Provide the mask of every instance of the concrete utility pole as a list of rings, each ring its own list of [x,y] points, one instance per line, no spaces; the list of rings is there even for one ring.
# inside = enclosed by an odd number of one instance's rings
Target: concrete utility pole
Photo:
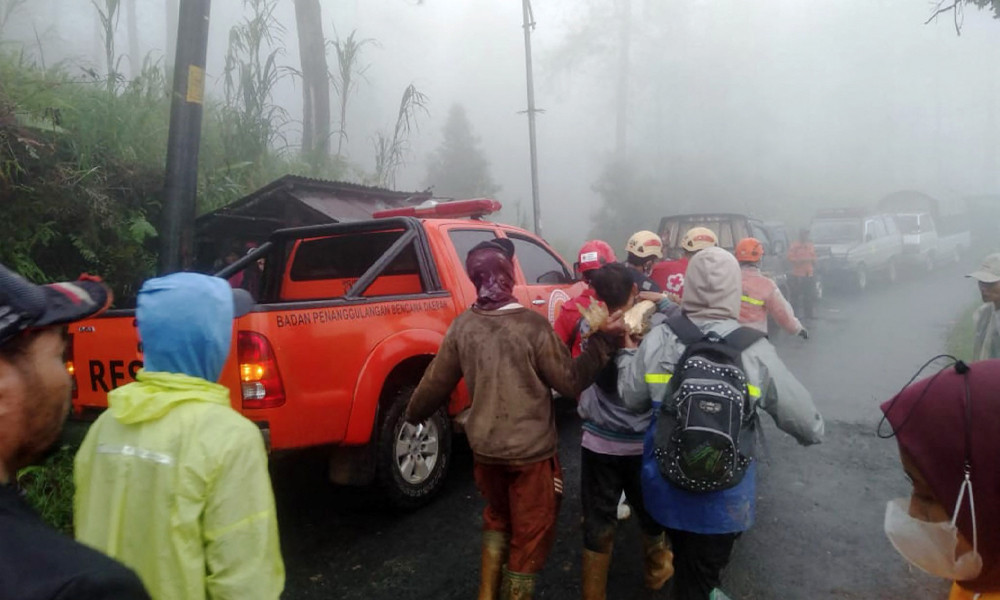
[[[161,275],[189,268],[193,260],[193,226],[196,213],[196,195],[198,163],[205,83],[205,69],[209,28],[210,0],[181,0],[180,5],[166,165],[166,174],[163,194],[164,220],[160,232],[160,248],[159,265]]]
[[[530,0],[522,0],[523,14],[523,27],[524,31],[527,87],[527,97],[528,107],[526,112],[528,116],[532,187],[534,231],[538,237],[542,235],[538,178],[535,115],[538,111],[535,106],[531,46],[531,31],[535,26]]]

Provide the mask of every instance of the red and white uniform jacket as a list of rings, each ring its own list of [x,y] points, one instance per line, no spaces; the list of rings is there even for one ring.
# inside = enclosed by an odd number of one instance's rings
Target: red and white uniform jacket
[[[787,332],[794,335],[803,329],[801,323],[795,316],[792,308],[783,295],[775,282],[770,278],[761,273],[759,268],[754,265],[742,265],[742,299],[739,320],[740,324],[768,333],[768,314]]]

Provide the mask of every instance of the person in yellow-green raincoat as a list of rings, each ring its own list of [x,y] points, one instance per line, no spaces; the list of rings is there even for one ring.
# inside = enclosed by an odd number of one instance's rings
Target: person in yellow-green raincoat
[[[229,390],[217,383],[232,343],[233,318],[248,311],[253,301],[244,290],[232,290],[225,280],[193,273],[179,273],[147,281],[138,294],[137,320],[146,365],[133,382],[109,393],[109,409],[92,425],[76,457],[74,514],[77,539],[126,564],[139,575],[154,600],[278,599],[284,585],[285,571],[280,551],[273,493],[268,473],[266,450],[258,427],[230,407]]]

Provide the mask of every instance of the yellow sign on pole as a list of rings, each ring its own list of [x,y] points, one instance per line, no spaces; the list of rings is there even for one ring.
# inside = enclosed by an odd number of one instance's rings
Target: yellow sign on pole
[[[195,65],[189,65],[188,72],[188,76],[186,100],[189,103],[203,104],[205,83],[205,73],[204,69]]]

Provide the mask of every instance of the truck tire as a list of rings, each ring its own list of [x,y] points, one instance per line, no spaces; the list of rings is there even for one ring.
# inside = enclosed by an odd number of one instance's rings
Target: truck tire
[[[856,269],[855,274],[855,286],[858,291],[862,292],[866,290],[868,283],[867,269],[864,263],[860,263]]]
[[[386,499],[393,507],[406,510],[414,509],[427,503],[440,491],[451,463],[451,424],[443,408],[426,421],[416,426],[406,423],[403,418],[406,406],[415,388],[408,385],[398,391],[381,420],[377,453],[377,481]]]

